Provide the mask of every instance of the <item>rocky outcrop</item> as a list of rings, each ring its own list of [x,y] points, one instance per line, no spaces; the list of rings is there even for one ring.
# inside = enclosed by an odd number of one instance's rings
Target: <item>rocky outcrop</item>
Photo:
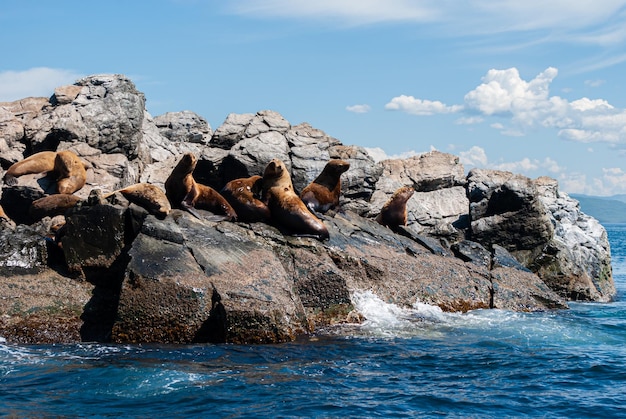
[[[16,186],[3,185],[0,203],[12,220],[0,219],[0,298],[12,304],[0,306],[0,336],[23,342],[102,341],[125,342],[282,342],[335,323],[360,321],[363,317],[353,309],[352,298],[357,292],[372,291],[384,300],[404,307],[427,302],[449,311],[494,308],[529,311],[566,307],[566,299],[608,300],[614,295],[607,235],[596,221],[581,213],[574,200],[559,192],[555,180],[533,180],[506,172],[474,170],[466,177],[457,156],[435,151],[408,159],[375,162],[363,147],[345,145],[307,123],[293,126],[274,110],[253,114],[231,114],[214,133],[204,119],[190,111],[174,112],[152,118],[144,109],[144,97],[124,75],[97,75],[56,89],[52,98],[31,98],[0,105],[0,159],[3,169],[35,151],[72,149],[87,165],[87,185],[75,194],[83,200],[63,216],[38,220],[28,215],[30,202],[52,192],[55,179],[39,174],[20,176]],[[260,174],[271,159],[281,158],[290,171],[297,192],[316,177],[330,158],[349,161],[350,169],[342,175],[341,210],[320,217],[331,234],[328,241],[286,236],[270,225],[211,221],[211,216],[198,219],[178,210],[159,220],[117,194],[104,199],[102,194],[142,181],[161,187],[182,155],[188,151],[199,157],[194,179],[218,190],[230,179]],[[372,220],[392,193],[402,186],[412,186],[416,192],[407,204],[408,225],[393,232]],[[36,277],[41,288],[32,287]]]
[[[530,264],[531,269],[539,274],[550,287],[561,295],[571,300],[609,301],[616,292],[611,272],[611,259],[606,230],[597,220],[581,212],[578,202],[559,190],[556,180],[542,176],[535,181],[539,194],[539,199],[543,204],[554,228],[554,233],[545,251]]]

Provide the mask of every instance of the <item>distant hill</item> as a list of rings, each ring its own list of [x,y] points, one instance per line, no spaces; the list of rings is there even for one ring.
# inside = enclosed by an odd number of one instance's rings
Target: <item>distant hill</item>
[[[579,201],[582,212],[595,218],[602,223],[626,223],[626,195],[617,195],[606,197],[601,197],[578,194],[569,194],[569,196]]]

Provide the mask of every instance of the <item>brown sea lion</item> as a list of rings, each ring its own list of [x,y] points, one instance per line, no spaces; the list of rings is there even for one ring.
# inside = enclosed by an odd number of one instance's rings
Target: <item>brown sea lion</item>
[[[335,208],[339,205],[339,199],[341,191],[341,183],[340,178],[341,174],[348,170],[350,166],[349,162],[338,159],[331,159],[325,166],[322,172],[318,175],[316,179],[304,188],[299,196],[311,211],[325,213],[329,210]]]
[[[4,176],[4,181],[6,185],[13,186],[17,184],[17,177],[28,174],[32,174],[52,172],[55,167],[55,161],[57,153],[53,151],[45,151],[36,153],[20,161],[15,163],[8,168]]]
[[[181,208],[181,204],[191,189],[195,181],[192,174],[195,169],[197,162],[197,157],[192,153],[185,153],[171,172],[165,183],[165,189],[166,195],[172,207],[177,208]]]
[[[409,186],[405,186],[396,190],[392,196],[384,205],[381,210],[380,214],[376,217],[376,221],[382,225],[386,226],[393,229],[401,225],[406,225],[407,221],[407,210],[406,206],[407,202],[415,192],[413,188]]]
[[[137,183],[110,193],[103,196],[103,198],[107,198],[112,195],[119,192],[129,201],[146,209],[149,213],[154,215],[159,218],[165,218],[171,210],[171,205],[165,193],[158,186],[146,183]]]
[[[236,213],[238,221],[245,222],[267,222],[270,218],[270,212],[268,206],[256,197],[261,194],[263,179],[261,176],[256,175],[246,178],[236,179],[228,182],[220,192],[223,197],[227,200]]]
[[[70,194],[78,190],[83,187],[86,181],[86,170],[85,165],[76,154],[68,150],[56,152],[52,151],[45,151],[34,154],[10,166],[4,176],[4,180],[7,185],[12,186],[17,184],[17,177],[28,174],[47,173],[52,173],[56,176],[57,184],[57,189],[59,193]]]
[[[69,194],[52,194],[36,200],[32,202],[28,212],[34,219],[41,219],[45,217],[52,217],[65,214],[67,210],[75,206],[81,199],[75,195]]]
[[[198,218],[201,218],[195,209],[202,209],[210,211],[217,215],[223,215],[228,219],[233,220],[237,220],[237,214],[227,201],[216,191],[212,188],[206,185],[198,184],[193,177],[193,172],[197,163],[197,157],[191,153],[186,153],[177,164],[166,181],[165,184],[166,195],[172,206],[172,207],[185,209]]]
[[[288,234],[302,236],[310,236],[322,240],[329,237],[329,233],[326,227],[307,207],[294,190],[290,175],[283,162],[278,159],[274,159],[266,166],[263,177],[263,186],[264,200],[270,210],[271,216],[271,220],[280,228]]]
[[[71,194],[81,189],[86,184],[86,167],[84,163],[76,154],[68,150],[63,151],[57,151],[54,164],[54,171],[57,176],[57,189],[60,194]]]

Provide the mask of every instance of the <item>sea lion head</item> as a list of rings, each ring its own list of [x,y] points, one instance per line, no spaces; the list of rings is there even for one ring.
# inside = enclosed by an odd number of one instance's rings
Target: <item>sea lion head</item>
[[[390,200],[391,201],[399,203],[406,203],[413,195],[415,191],[413,187],[409,186],[404,186],[395,191]]]
[[[174,170],[181,170],[184,174],[188,174],[192,173],[195,169],[197,164],[197,157],[192,153],[189,152],[184,154]]]
[[[277,159],[272,159],[268,164],[265,169],[264,173],[263,178],[280,178],[286,170],[286,168],[284,164],[281,160]]]
[[[350,163],[344,160],[338,159],[330,159],[323,170],[328,171],[336,175],[339,175],[347,171],[350,167]]]

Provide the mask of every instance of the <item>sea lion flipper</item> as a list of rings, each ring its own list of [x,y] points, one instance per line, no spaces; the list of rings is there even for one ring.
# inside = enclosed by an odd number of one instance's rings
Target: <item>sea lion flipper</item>
[[[187,211],[195,217],[199,219],[203,219],[202,218],[200,215],[196,210],[190,203],[185,200],[184,199],[181,203],[181,207]]]

